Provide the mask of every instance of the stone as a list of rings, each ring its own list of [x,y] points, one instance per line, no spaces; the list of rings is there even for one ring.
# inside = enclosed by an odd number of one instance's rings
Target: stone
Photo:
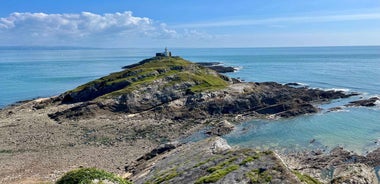
[[[227,150],[231,149],[231,147],[227,142],[226,140],[221,138],[217,137],[212,144],[211,148],[212,152],[212,153],[216,154],[214,153],[220,153]]]
[[[358,107],[358,106],[371,107],[376,106],[376,102],[379,100],[380,100],[378,97],[372,97],[372,98],[361,100],[360,100],[349,102],[350,103],[344,106],[351,107],[355,106]]]
[[[234,129],[234,125],[227,121],[228,120],[224,120],[211,127],[212,128],[205,133],[212,136],[214,135],[219,136],[225,135],[229,133]]]

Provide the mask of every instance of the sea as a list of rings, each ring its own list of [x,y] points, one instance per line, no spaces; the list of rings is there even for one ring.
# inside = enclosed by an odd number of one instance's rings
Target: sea
[[[345,107],[339,111],[329,112],[328,108],[342,106],[350,101],[377,96],[380,96],[380,46],[353,46],[351,47],[300,47],[278,48],[169,48],[172,53],[194,62],[219,62],[226,66],[234,66],[239,70],[226,75],[248,82],[255,82],[274,81],[282,84],[295,82],[302,86],[327,90],[341,90],[347,92],[357,92],[361,95],[345,99],[340,99],[327,103],[317,105],[322,109],[320,113],[301,116],[287,119],[255,120],[244,122],[238,125],[234,131],[224,137],[231,145],[261,149],[272,149],[285,152],[320,149],[327,150],[340,146],[360,154],[365,154],[380,147],[380,103],[374,107]],[[131,64],[153,56],[157,52],[163,52],[162,48],[143,49],[139,48],[115,49],[85,48],[57,47],[0,47],[0,109],[20,101],[43,97],[55,96],[82,84],[114,72],[120,71],[123,66]]]

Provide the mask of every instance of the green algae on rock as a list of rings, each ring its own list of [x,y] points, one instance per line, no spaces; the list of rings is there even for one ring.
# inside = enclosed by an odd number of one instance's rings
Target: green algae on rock
[[[194,183],[198,184],[207,183],[260,183],[264,182],[279,183],[301,183],[293,173],[282,164],[281,160],[277,158],[273,152],[267,151],[262,152],[251,149],[238,149],[229,147],[225,140],[219,137],[213,137],[199,142],[182,145],[175,149],[146,160],[140,159],[126,167],[127,172],[133,173],[131,178],[136,184],[143,183],[157,183],[157,181],[162,181],[165,177],[165,183]]]
[[[94,168],[81,168],[79,169],[73,170],[68,172],[57,181],[56,184],[88,184],[103,183],[122,184],[130,184],[132,183],[119,177],[114,174],[107,172],[106,171]]]

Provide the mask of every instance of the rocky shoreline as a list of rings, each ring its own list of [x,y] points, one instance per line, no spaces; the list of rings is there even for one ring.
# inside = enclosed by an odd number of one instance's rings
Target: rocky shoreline
[[[222,63],[216,62],[197,62],[196,64],[200,65],[204,67],[206,67],[215,71],[219,73],[226,73],[233,72],[237,71],[237,68],[235,67],[227,66],[223,66]]]
[[[300,183],[306,176],[298,172],[315,176],[306,170],[284,166],[283,160],[275,153],[231,148],[220,138],[212,138],[196,143],[184,144],[166,144],[182,139],[207,126],[212,128],[206,133],[211,136],[218,136],[226,134],[233,129],[233,124],[257,118],[287,118],[305,114],[315,113],[321,111],[315,105],[335,99],[351,97],[358,94],[338,91],[327,91],[303,87],[297,88],[272,82],[257,83],[240,81],[223,75],[206,67],[185,60],[179,57],[156,57],[144,60],[136,64],[124,67],[123,71],[111,74],[54,97],[34,100],[7,107],[0,111],[0,160],[5,167],[0,168],[0,183],[52,182],[69,170],[79,167],[98,167],[132,179],[136,183],[164,181],[169,183],[188,182],[202,183],[214,175],[224,173],[214,182],[253,183],[271,179],[272,183],[280,183],[285,180],[289,183]],[[206,152],[198,163],[189,162],[176,168],[160,168],[169,172],[153,171],[159,166],[151,167],[157,158],[164,158],[169,153],[180,153],[184,150],[192,150],[200,153]],[[369,106],[379,99],[371,99],[364,101],[357,101],[349,104]],[[209,150],[201,148],[214,141],[213,147],[224,149],[208,154]],[[185,153],[181,154],[190,161],[193,156]],[[168,175],[168,178],[154,178],[158,175]],[[182,161],[173,154],[173,161]],[[230,157],[237,158],[223,165]],[[218,167],[219,169],[207,171],[210,167]],[[301,157],[296,163],[302,163]],[[129,163],[124,170],[125,162]],[[211,162],[214,157],[219,157]]]

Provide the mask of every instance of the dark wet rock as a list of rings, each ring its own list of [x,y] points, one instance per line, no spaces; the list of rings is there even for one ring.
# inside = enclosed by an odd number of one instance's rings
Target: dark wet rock
[[[213,136],[213,135],[220,136],[225,135],[229,133],[234,129],[234,125],[229,122],[225,120],[218,123],[217,124],[212,126],[211,129],[206,132],[206,134]]]
[[[207,67],[207,68],[217,71],[219,73],[225,73],[234,72],[237,70],[233,67],[217,66],[209,66],[211,67]]]
[[[219,73],[225,73],[234,72],[237,70],[233,67],[228,66],[226,67],[227,66],[222,66],[221,63],[217,62],[199,62],[195,64],[198,64],[204,67],[214,70]]]
[[[343,110],[343,107],[332,107],[334,108],[330,108],[326,111],[329,112],[334,112]]]
[[[220,65],[223,63],[217,62],[196,62],[196,64],[198,64],[202,66],[206,67]]]
[[[145,164],[156,157],[157,157],[166,153],[176,148],[181,145],[179,142],[172,142],[168,143],[162,144],[152,150],[139,158],[135,161],[129,163],[125,166],[125,170],[131,173],[135,173],[140,172],[144,169],[146,169],[141,166],[146,166]]]
[[[190,93],[184,89],[194,84],[186,82],[180,83],[174,86],[168,86],[162,89],[161,86],[170,81],[157,81],[157,84],[144,86],[112,99],[104,100],[93,105],[95,103],[84,103],[64,112],[58,112],[51,117],[55,119],[70,118],[80,116],[81,114],[86,115],[86,110],[91,111],[102,103],[101,109],[105,109],[114,112],[135,113],[139,113],[147,111],[158,114],[163,118],[168,118],[178,120],[211,118],[243,114],[249,114],[253,116],[264,115],[273,115],[286,118],[306,114],[315,113],[320,110],[311,104],[318,102],[324,102],[333,99],[350,97],[350,95],[342,92],[328,91],[324,91],[316,89],[298,88],[293,88],[288,86],[275,83],[242,83],[230,84],[230,86],[222,90],[196,93]]]
[[[146,154],[138,159],[136,160],[139,161],[143,160],[145,161],[149,160],[157,156],[166,152],[168,152],[174,149],[180,145],[180,143],[178,142],[169,142],[171,143],[166,143],[161,145],[156,148],[155,148],[150,152]]]
[[[366,155],[366,164],[367,164],[373,167],[377,167],[380,166],[380,148],[377,149],[371,152]]]
[[[360,100],[349,102],[350,103],[344,106],[350,107],[354,106],[358,106],[371,107],[376,106],[376,101],[380,100],[378,97],[372,97],[372,98],[361,100]]]
[[[287,83],[284,85],[291,86],[302,86],[298,83],[293,82],[291,83]]]

